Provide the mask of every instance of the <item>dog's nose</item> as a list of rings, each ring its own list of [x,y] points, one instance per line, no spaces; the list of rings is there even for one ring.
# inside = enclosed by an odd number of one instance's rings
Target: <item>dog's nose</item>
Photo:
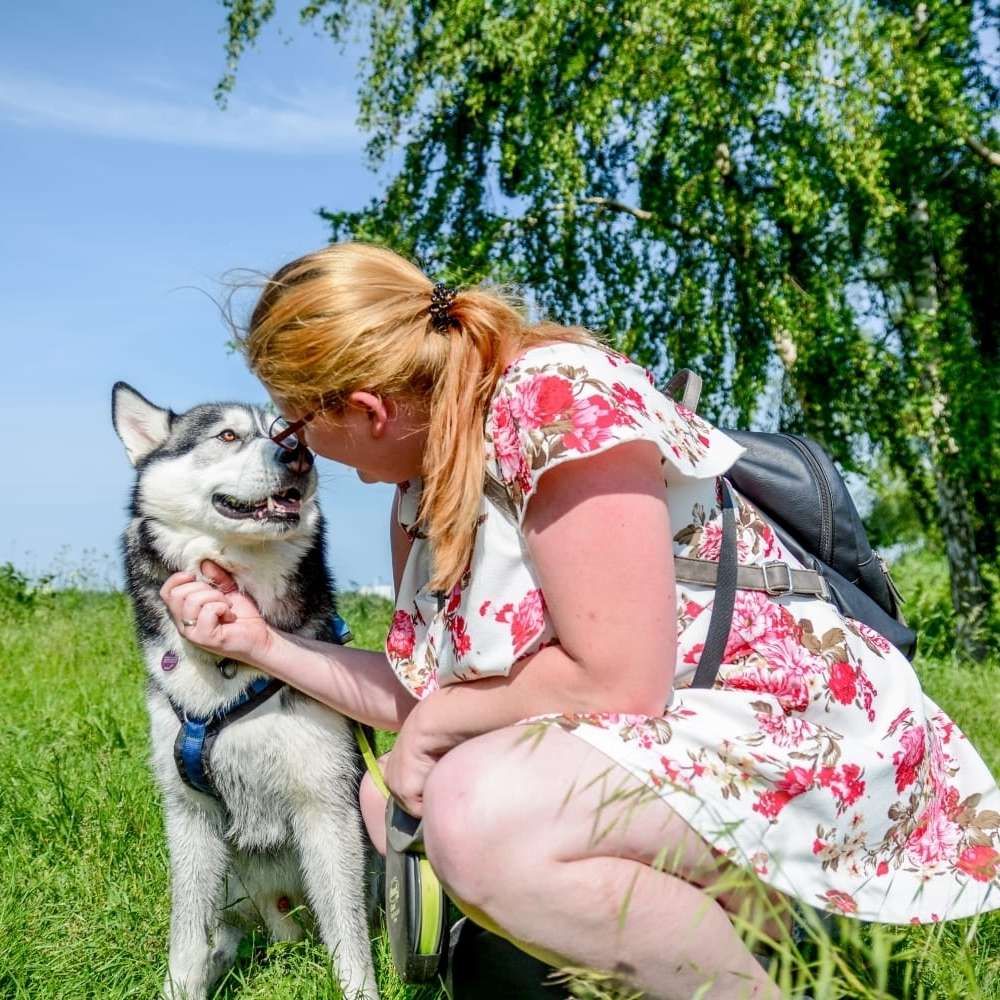
[[[299,475],[306,475],[311,469],[314,462],[313,454],[303,445],[293,451],[279,448],[278,459],[281,463],[287,465],[292,472]]]

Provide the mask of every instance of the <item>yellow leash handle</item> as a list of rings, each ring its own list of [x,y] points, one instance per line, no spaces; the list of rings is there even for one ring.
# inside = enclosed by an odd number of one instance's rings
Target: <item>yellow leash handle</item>
[[[427,857],[421,857],[418,862],[421,875],[420,884],[421,908],[420,935],[418,945],[418,954],[422,956],[438,954],[441,948],[440,934],[443,923],[444,893]]]

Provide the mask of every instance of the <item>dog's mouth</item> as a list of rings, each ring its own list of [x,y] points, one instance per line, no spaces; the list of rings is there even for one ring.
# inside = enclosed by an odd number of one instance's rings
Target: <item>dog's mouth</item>
[[[213,494],[212,503],[216,511],[228,518],[238,520],[251,519],[255,521],[293,523],[299,520],[301,509],[301,492],[295,488],[288,488],[258,500],[247,501],[227,494],[219,493]]]

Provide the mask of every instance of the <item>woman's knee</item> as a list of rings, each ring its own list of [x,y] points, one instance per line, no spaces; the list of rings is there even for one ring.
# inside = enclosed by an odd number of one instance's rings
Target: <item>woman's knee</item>
[[[491,754],[493,741],[484,736],[453,749],[435,765],[428,778],[424,792],[423,834],[428,858],[438,876],[454,895],[468,904],[481,905],[493,894],[497,883],[505,879],[505,867],[519,839],[515,797],[510,794],[512,786],[509,770]]]

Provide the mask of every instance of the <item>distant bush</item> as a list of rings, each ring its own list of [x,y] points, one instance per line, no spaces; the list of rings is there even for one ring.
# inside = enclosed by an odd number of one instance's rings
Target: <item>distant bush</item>
[[[923,658],[937,660],[952,658],[955,648],[956,623],[950,588],[950,581],[947,560],[943,552],[933,544],[925,543],[907,551],[892,563],[892,575],[904,598],[903,611],[908,623],[918,634],[918,651]],[[987,632],[995,651],[1000,651],[1000,593],[995,568],[983,567],[994,597]]]
[[[49,564],[48,571],[53,589],[87,591],[111,591],[121,589],[123,582],[121,568],[117,559],[111,555],[94,548],[86,547],[78,551],[67,545],[63,545]]]
[[[0,564],[0,619],[21,619],[34,611],[43,595],[47,592],[50,577],[44,577],[33,581],[9,562]]]
[[[871,503],[863,518],[868,537],[874,547],[883,551],[897,547],[908,548],[927,544],[927,531],[921,523],[918,513],[906,484],[899,474],[888,469],[883,463],[879,463],[871,474],[867,482]]]

